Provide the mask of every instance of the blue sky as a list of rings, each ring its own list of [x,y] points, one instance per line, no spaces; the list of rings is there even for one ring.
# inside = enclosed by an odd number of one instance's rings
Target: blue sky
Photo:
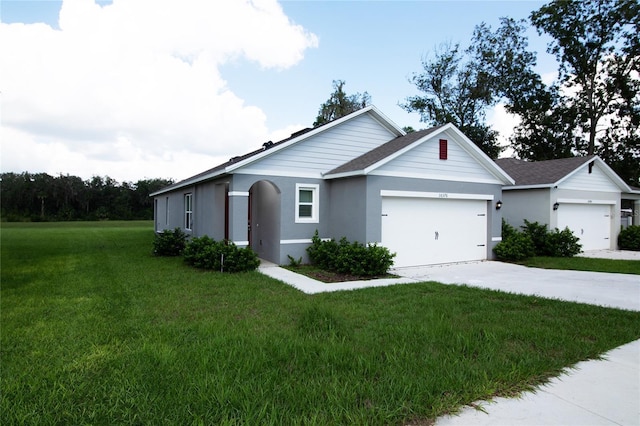
[[[319,107],[331,94],[333,79],[345,80],[347,93],[368,92],[374,105],[400,126],[424,127],[416,113],[409,114],[397,105],[418,92],[408,79],[421,69],[421,60],[443,42],[468,44],[475,25],[485,22],[496,28],[501,16],[525,18],[545,1],[277,1],[123,0],[108,1],[76,0],[55,1],[3,0],[0,31],[2,70],[2,171],[62,173],[81,176],[108,175],[119,181],[156,177],[182,179],[260,146],[266,140],[277,140],[313,123]],[[552,76],[557,67],[546,51],[546,40],[530,30],[530,47],[539,53],[539,73]],[[489,121],[506,136],[514,121],[499,109],[489,114]]]

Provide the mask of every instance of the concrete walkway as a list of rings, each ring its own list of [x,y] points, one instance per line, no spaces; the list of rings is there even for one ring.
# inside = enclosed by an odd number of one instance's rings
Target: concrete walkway
[[[459,414],[438,418],[436,426],[503,425],[640,425],[640,339],[603,354],[603,359],[583,362],[533,392],[527,392],[516,398],[497,398],[491,401],[481,401],[474,404],[477,408],[465,407]],[[311,279],[263,261],[259,269],[263,273],[291,285],[308,294],[323,292],[352,290],[369,287],[432,281],[448,284],[460,284],[509,292],[630,310],[640,311],[640,276],[635,275],[537,269],[504,263],[488,261],[393,269],[401,278],[328,284]],[[582,256],[619,259],[640,260],[640,252],[599,251],[583,253]]]

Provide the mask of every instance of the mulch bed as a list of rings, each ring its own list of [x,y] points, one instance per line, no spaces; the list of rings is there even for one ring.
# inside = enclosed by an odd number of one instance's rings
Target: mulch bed
[[[294,267],[284,267],[287,269],[325,283],[335,283],[351,281],[371,280],[385,278],[397,278],[397,276],[392,274],[386,274],[382,276],[365,276],[346,274],[336,272],[321,270],[310,265],[302,265]]]

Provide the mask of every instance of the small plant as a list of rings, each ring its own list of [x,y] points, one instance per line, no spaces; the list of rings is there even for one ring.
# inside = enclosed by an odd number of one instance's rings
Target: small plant
[[[296,259],[290,255],[287,255],[289,262],[289,266],[295,268],[299,267],[302,263],[302,257],[300,257],[297,259]]]
[[[179,228],[175,228],[173,231],[167,230],[155,234],[153,245],[153,254],[157,256],[178,256],[182,254],[186,244],[186,234]]]
[[[634,225],[626,228],[621,231],[618,237],[618,244],[621,250],[627,250],[640,251],[640,225]]]
[[[260,262],[257,256],[250,247],[244,248],[239,248],[233,243],[229,241],[216,241],[206,235],[202,237],[194,238],[186,245],[184,252],[184,258],[187,263],[197,268],[214,270],[222,272],[241,272],[254,270],[259,266]]]

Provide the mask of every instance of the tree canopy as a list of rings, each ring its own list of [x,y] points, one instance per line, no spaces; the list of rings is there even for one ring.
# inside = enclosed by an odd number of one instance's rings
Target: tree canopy
[[[423,71],[419,73],[414,73],[411,80],[424,95],[419,95],[408,97],[402,106],[409,112],[419,112],[421,116],[421,121],[433,126],[449,123],[453,123],[486,153],[493,158],[497,158],[501,150],[497,141],[497,133],[487,126],[485,120],[485,110],[495,102],[486,80],[487,76],[474,62],[466,60],[465,55],[461,50],[459,45],[443,44],[439,50],[435,51],[433,58],[426,58],[422,60]]]
[[[423,71],[414,75],[412,81],[424,95],[406,98],[405,110],[420,112],[422,121],[432,124],[454,123],[488,154],[494,158],[501,150],[496,145],[496,133],[485,124],[485,110],[501,102],[508,112],[516,115],[520,120],[509,140],[512,149],[521,159],[542,160],[597,153],[624,179],[631,184],[640,185],[640,6],[636,0],[554,0],[530,14],[530,22],[538,31],[552,37],[547,50],[558,60],[558,79],[547,85],[535,70],[537,54],[529,50],[526,32],[529,22],[503,18],[495,31],[485,23],[477,25],[468,48],[463,50],[457,45],[447,45],[436,52],[434,58],[423,62]]]
[[[78,177],[66,175],[52,176],[45,173],[25,173],[2,173],[0,183],[0,211],[2,220],[13,221],[31,220],[37,221],[94,220],[117,219],[126,220],[133,219],[148,220],[153,218],[153,201],[148,195],[174,182],[166,179],[148,179],[140,180],[135,183],[127,182],[119,183],[109,177],[95,176],[85,181]]]
[[[333,87],[334,91],[330,96],[328,100],[321,105],[315,121],[313,124],[314,127],[327,123],[356,111],[369,105],[372,99],[367,92],[348,95],[344,92],[345,81],[341,80],[333,80]]]

